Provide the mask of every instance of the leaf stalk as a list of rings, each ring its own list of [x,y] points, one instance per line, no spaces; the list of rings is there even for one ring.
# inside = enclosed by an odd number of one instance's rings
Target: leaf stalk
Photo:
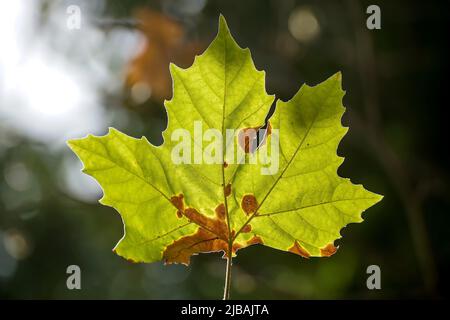
[[[229,300],[230,298],[231,281],[232,263],[232,255],[231,250],[232,246],[229,245],[227,256],[226,273],[225,278],[224,293],[223,300]]]

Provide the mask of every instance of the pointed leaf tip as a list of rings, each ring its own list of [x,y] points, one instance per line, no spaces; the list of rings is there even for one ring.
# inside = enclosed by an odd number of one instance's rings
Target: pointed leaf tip
[[[219,27],[223,26],[227,26],[227,23],[225,18],[223,14],[221,12],[219,15]]]
[[[222,14],[220,14],[219,19],[219,24],[218,33],[221,34],[223,32],[228,33],[229,35],[230,31],[227,22],[225,18]]]

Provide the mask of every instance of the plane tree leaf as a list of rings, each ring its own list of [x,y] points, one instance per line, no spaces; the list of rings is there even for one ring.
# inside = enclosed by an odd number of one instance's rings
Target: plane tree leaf
[[[191,256],[199,253],[223,251],[229,258],[239,250],[255,243],[294,253],[306,258],[332,255],[337,250],[333,242],[340,237],[340,230],[348,224],[362,221],[362,212],[383,198],[337,175],[337,169],[344,160],[337,155],[337,148],[347,129],[340,124],[343,113],[341,79],[340,72],[314,87],[303,85],[295,96],[287,102],[277,100],[275,112],[266,123],[265,119],[275,98],[265,91],[265,73],[255,68],[249,50],[240,48],[232,38],[224,18],[220,16],[218,34],[203,54],[196,57],[191,67],[184,69],[170,64],[170,70],[173,81],[173,98],[165,103],[169,124],[163,133],[164,143],[159,146],[153,145],[144,137],[136,139],[111,128],[105,136],[90,136],[80,139],[69,140],[68,144],[84,164],[83,172],[97,179],[104,192],[101,203],[114,208],[120,213],[124,224],[124,235],[114,249],[117,254],[133,262],[151,262],[163,260],[167,263],[180,263],[189,264]],[[202,156],[208,143],[202,140],[208,129],[215,129],[222,135],[221,149],[209,154],[218,162]],[[180,132],[189,137],[184,142],[185,150],[192,151],[187,157],[190,163],[174,161],[173,154],[180,146]],[[237,133],[228,141],[224,141],[230,129]],[[246,134],[254,131],[261,134],[254,136]]]

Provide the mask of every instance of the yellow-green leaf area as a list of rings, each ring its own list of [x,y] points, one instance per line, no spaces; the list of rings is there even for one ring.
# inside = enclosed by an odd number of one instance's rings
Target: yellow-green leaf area
[[[80,139],[69,140],[68,144],[84,164],[83,172],[95,178],[103,189],[102,204],[114,208],[122,216],[125,233],[113,250],[122,257],[135,262],[151,262],[162,260],[168,263],[189,263],[191,256],[199,253],[222,251],[229,256],[250,245],[259,244],[294,253],[306,258],[314,256],[329,256],[335,253],[334,241],[340,237],[340,230],[350,223],[362,222],[361,213],[383,198],[338,175],[337,170],[344,160],[336,154],[338,145],[348,130],[340,122],[345,109],[342,104],[343,93],[340,72],[314,87],[303,85],[291,100],[284,102],[278,99],[274,114],[266,124],[265,119],[275,98],[267,93],[265,87],[265,73],[256,69],[249,50],[240,48],[233,38],[222,15],[217,35],[205,52],[196,58],[192,66],[186,69],[170,66],[173,83],[173,98],[165,103],[169,124],[163,133],[164,141],[160,146],[153,145],[146,138],[136,139],[111,128],[105,136],[90,136]],[[228,143],[222,143],[219,162],[194,161],[194,153],[201,152],[208,143],[200,140],[207,129],[215,129],[225,138],[228,129],[239,133]],[[176,163],[173,159],[173,150],[179,146],[179,140],[175,139],[181,128],[189,137],[190,163]],[[265,128],[265,136],[250,152],[240,140],[240,134],[251,128],[258,129]],[[259,162],[253,163],[248,162],[255,154],[259,154]],[[225,148],[232,144],[234,151],[230,153]],[[196,127],[200,124],[203,130],[199,133]]]

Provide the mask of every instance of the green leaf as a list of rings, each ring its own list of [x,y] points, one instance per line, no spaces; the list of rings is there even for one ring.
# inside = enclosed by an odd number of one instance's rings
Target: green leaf
[[[173,83],[173,98],[165,103],[168,115],[168,128],[163,132],[164,142],[161,146],[152,145],[146,138],[134,139],[112,128],[106,136],[94,136],[68,141],[69,146],[84,163],[83,171],[99,181],[104,193],[101,203],[116,209],[123,218],[125,233],[113,251],[125,258],[137,262],[151,262],[163,259],[168,263],[189,263],[191,255],[202,252],[224,251],[226,255],[235,255],[237,250],[257,243],[303,256],[329,256],[337,250],[333,242],[340,237],[340,230],[349,223],[362,221],[361,213],[383,198],[337,175],[337,169],[344,160],[337,155],[338,144],[348,130],[340,124],[343,113],[341,81],[340,72],[315,87],[304,85],[289,102],[277,101],[275,114],[264,127],[265,119],[274,100],[265,90],[265,73],[255,69],[249,50],[240,48],[230,34],[225,20],[221,15],[218,34],[206,51],[196,58],[192,66],[187,69],[170,66]],[[187,164],[173,162],[173,153],[180,145],[180,141],[171,139],[183,128],[190,138],[186,141],[190,160],[195,162],[195,153],[204,150],[202,135],[195,127],[200,124],[204,133],[209,129],[217,129],[224,138],[228,129],[238,130],[238,134],[210,155],[221,161],[210,164],[204,162],[212,159],[205,157],[203,162]],[[251,127],[264,129],[265,136],[258,139],[245,135]]]

